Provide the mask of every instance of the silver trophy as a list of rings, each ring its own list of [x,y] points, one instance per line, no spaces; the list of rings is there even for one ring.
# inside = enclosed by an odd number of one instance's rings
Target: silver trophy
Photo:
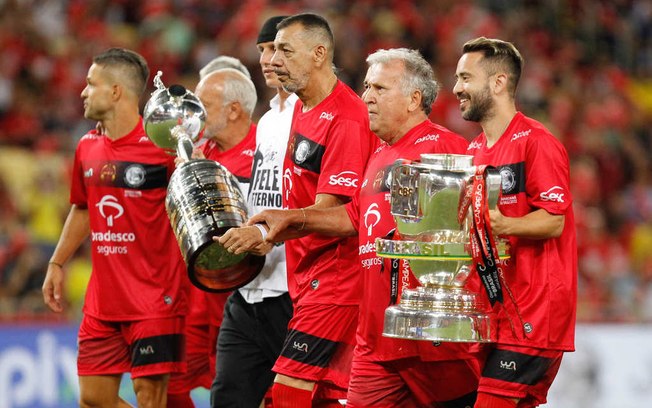
[[[382,257],[408,260],[411,269],[422,285],[415,289],[407,289],[402,292],[399,303],[386,309],[383,336],[419,340],[461,342],[490,342],[490,318],[477,294],[466,290],[464,286],[471,271],[472,257],[469,251],[469,242],[471,223],[471,210],[461,212],[461,223],[459,209],[472,178],[476,175],[476,168],[472,164],[473,156],[445,154],[421,154],[421,161],[396,165],[392,173],[391,198],[391,211],[396,221],[398,238],[393,239],[379,238],[376,242],[377,255]],[[484,186],[489,208],[495,208],[501,187],[501,176],[496,170],[486,172]],[[496,244],[502,259],[506,256],[506,243],[501,241]]]
[[[167,191],[166,210],[186,264],[191,282],[201,289],[212,292],[226,292],[242,286],[254,279],[263,267],[265,257],[246,253],[238,255],[231,254],[211,238],[224,234],[229,228],[242,226],[247,220],[246,200],[235,177],[223,166],[215,161],[203,159],[191,159],[193,143],[197,141],[205,125],[206,112],[200,100],[191,92],[181,85],[172,85],[167,89],[161,79],[160,70],[154,79],[156,89],[145,106],[143,115],[145,132],[154,144],[171,154],[175,154],[185,160],[172,174]]]

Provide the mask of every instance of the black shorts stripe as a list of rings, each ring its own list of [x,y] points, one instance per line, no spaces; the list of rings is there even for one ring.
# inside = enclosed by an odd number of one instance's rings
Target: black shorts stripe
[[[178,362],[182,361],[183,347],[183,336],[180,334],[167,334],[139,339],[131,345],[132,367],[137,367],[159,363]]]
[[[291,330],[285,342],[281,355],[289,359],[305,364],[318,367],[325,367],[327,366],[336,350],[338,343],[327,339],[321,338],[295,330]]]
[[[504,381],[528,385],[533,385],[539,382],[547,372],[553,360],[548,358],[529,355],[512,351],[502,350],[496,349],[490,353],[485,365],[482,376],[487,378],[491,378]]]

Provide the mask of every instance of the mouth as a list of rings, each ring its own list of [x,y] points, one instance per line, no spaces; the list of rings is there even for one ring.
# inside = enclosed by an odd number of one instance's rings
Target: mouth
[[[460,97],[458,98],[460,109],[464,109],[470,102],[470,100],[466,97]]]

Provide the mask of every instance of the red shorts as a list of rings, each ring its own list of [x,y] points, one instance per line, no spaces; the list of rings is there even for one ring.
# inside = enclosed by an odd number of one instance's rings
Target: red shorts
[[[518,408],[534,407],[546,403],[547,393],[559,369],[563,355],[562,351],[540,349],[506,345],[498,345],[489,352],[481,377],[478,391],[501,396],[520,399]]]
[[[379,408],[402,407],[407,408],[429,406],[473,406],[480,374],[480,365],[477,359],[423,362],[417,356],[398,360],[383,362],[353,360],[351,378],[347,400],[347,407],[375,407]]]
[[[118,322],[101,320],[84,314],[80,327],[78,337],[78,376],[122,374],[129,371],[132,378],[186,371],[183,328],[184,330],[184,317],[176,317],[135,321],[122,321]]]
[[[282,351],[274,366],[273,371],[280,374],[317,383],[314,398],[326,398],[330,399],[345,398],[348,386],[351,363],[355,341],[355,333],[357,325],[358,306],[326,305],[316,305],[310,304],[297,306],[289,323],[289,331]]]
[[[219,327],[211,325],[186,325],[186,346],[187,368],[186,373],[175,373],[171,375],[168,385],[168,394],[185,394],[196,388],[201,387],[209,389],[215,376],[216,348],[217,338],[219,331]]]

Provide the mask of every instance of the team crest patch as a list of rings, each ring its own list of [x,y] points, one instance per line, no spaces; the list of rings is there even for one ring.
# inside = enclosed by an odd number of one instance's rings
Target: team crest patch
[[[500,171],[502,187],[503,192],[509,192],[513,190],[515,186],[516,182],[516,178],[513,170],[509,167],[502,167]]]
[[[298,145],[295,152],[295,160],[297,164],[303,163],[306,159],[308,155],[310,150],[310,146],[307,140],[302,140]]]
[[[124,180],[127,185],[128,186],[133,188],[141,186],[145,182],[145,178],[146,172],[143,166],[138,164],[132,164],[125,169],[125,173]]]

